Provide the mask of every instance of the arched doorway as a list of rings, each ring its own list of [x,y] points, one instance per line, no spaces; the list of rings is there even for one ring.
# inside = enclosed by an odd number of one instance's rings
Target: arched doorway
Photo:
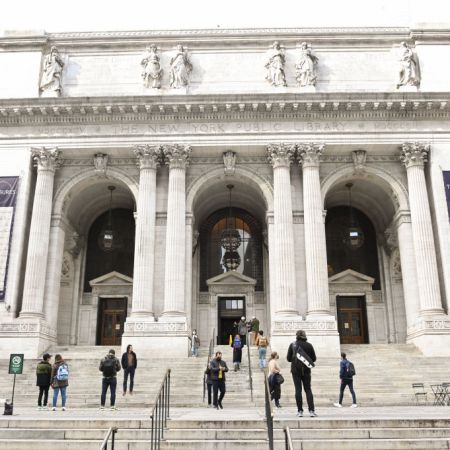
[[[401,275],[391,273],[391,269],[394,259],[398,258],[398,244],[391,239],[398,205],[394,196],[392,186],[374,173],[364,176],[353,172],[336,180],[327,187],[325,199],[326,221],[327,256],[329,276],[330,304],[337,318],[341,343],[369,343],[406,342],[406,314]],[[349,236],[355,231],[355,224],[363,235],[358,245],[353,245]],[[351,185],[351,208],[350,208],[349,185]]]
[[[61,190],[55,202],[56,207],[61,203],[60,199],[64,196],[65,239],[63,243],[63,265],[58,308],[55,312],[57,316],[58,344],[101,345],[119,345],[127,312],[131,307],[131,299],[134,252],[134,239],[135,227],[133,214],[135,202],[131,189],[120,178],[91,176],[85,174],[69,188]],[[101,236],[108,221],[110,209],[113,228],[117,239],[114,247],[111,251],[102,249]],[[115,339],[101,340],[102,328]],[[110,185],[115,187],[111,201]]]

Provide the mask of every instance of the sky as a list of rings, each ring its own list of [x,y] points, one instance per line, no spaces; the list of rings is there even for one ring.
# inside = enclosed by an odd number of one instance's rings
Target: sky
[[[73,31],[113,31],[136,30],[213,28],[308,27],[356,27],[379,26],[409,26],[421,22],[450,24],[450,0],[283,0],[113,0],[5,0],[0,17],[0,32],[7,30],[44,30],[48,32]]]

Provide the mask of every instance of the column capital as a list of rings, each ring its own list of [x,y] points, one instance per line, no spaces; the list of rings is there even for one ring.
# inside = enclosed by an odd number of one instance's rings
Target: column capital
[[[163,154],[165,159],[168,163],[170,169],[174,168],[178,168],[185,169],[188,164],[191,151],[191,146],[187,145],[177,144],[171,144],[169,145],[163,145],[162,148]]]
[[[269,163],[273,166],[274,169],[278,167],[289,167],[293,161],[295,150],[295,145],[291,144],[271,144],[267,146],[267,151]]]
[[[304,167],[319,167],[320,160],[320,156],[321,156],[324,150],[325,145],[323,144],[309,143],[297,144],[298,158],[299,163]]]
[[[51,148],[40,147],[31,148],[31,155],[36,167],[38,168],[38,171],[54,171],[61,166],[62,162],[60,158],[61,151],[57,147]]]
[[[404,143],[401,150],[400,161],[404,164],[407,169],[414,166],[418,166],[423,167],[425,163],[428,159],[428,154],[430,150],[430,144],[426,144],[421,142],[415,142],[411,143]]]
[[[133,148],[133,151],[138,161],[137,165],[141,169],[156,169],[160,164],[161,160],[162,148],[160,145],[155,145],[145,144],[143,145],[138,145]]]

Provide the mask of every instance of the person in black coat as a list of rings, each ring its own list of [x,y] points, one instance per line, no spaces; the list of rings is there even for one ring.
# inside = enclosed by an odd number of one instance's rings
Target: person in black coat
[[[37,376],[36,384],[39,388],[38,405],[38,410],[44,409],[48,409],[48,394],[51,383],[52,366],[50,362],[51,356],[49,353],[45,353],[42,360],[38,364],[36,368],[36,378]]]
[[[229,371],[226,362],[222,358],[222,352],[216,352],[215,357],[210,363],[210,378],[212,383],[213,389],[213,404],[214,408],[219,409],[223,409],[222,401],[224,397],[226,391],[225,382],[225,373]],[[220,390],[220,396],[218,395]]]
[[[123,353],[121,361],[122,368],[124,369],[123,394],[126,395],[127,389],[128,375],[130,378],[130,382],[129,391],[130,395],[133,395],[134,379],[135,371],[137,367],[137,358],[135,353],[134,353],[132,345],[128,345],[125,353]]]
[[[291,362],[291,371],[295,387],[295,394],[298,412],[297,414],[298,418],[303,416],[302,393],[302,384],[305,391],[309,412],[311,417],[316,417],[313,395],[311,388],[311,370],[297,358],[297,353],[301,352],[307,355],[308,359],[314,363],[316,360],[316,355],[313,346],[307,342],[306,334],[304,330],[298,330],[296,334],[296,341],[290,344],[287,355],[288,362]]]

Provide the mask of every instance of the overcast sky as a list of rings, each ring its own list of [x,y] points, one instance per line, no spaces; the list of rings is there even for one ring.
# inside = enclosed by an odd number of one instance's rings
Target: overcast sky
[[[345,26],[408,26],[419,22],[450,23],[450,0],[308,0],[129,0],[3,0],[3,7],[0,13],[0,30],[44,30],[48,32],[67,31],[136,30],[165,29],[263,27],[322,27]]]

